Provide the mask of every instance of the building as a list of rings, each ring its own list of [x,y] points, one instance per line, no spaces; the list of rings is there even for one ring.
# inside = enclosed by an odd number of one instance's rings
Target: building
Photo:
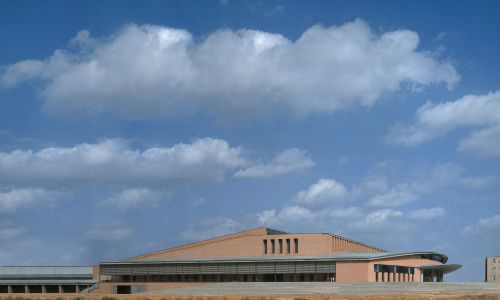
[[[488,282],[493,282],[497,283],[500,282],[500,256],[491,256],[486,258],[485,263],[485,281]]]
[[[462,267],[455,264],[447,264],[447,256],[434,252],[417,252],[395,253],[329,233],[289,233],[264,227],[260,227],[244,231],[154,252],[122,260],[100,263],[93,271],[94,285],[83,291],[94,293],[135,293],[216,282],[238,281],[243,282],[291,282],[295,281],[306,282],[315,281],[338,282],[424,282],[443,281],[443,275]],[[33,288],[27,287],[22,291],[31,292]],[[58,291],[64,291],[64,287],[59,287]],[[64,285],[56,282],[52,285]],[[21,287],[28,283],[19,283]]]
[[[447,256],[434,252],[419,252],[395,253],[329,233],[288,233],[264,227],[260,227],[245,231],[167,249],[113,262],[104,262],[99,265],[100,290],[110,292],[126,293],[164,288],[168,285],[189,284],[197,284],[209,282],[237,281],[248,282],[268,281],[273,282],[285,281],[380,282],[424,282],[443,281],[444,274],[459,269],[461,265],[447,264]]]
[[[93,267],[61,266],[2,266],[0,269],[0,294],[3,293],[79,293],[92,286],[98,282],[94,280]]]

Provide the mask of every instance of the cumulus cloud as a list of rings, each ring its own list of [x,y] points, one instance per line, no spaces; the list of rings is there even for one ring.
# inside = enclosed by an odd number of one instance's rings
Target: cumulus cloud
[[[466,227],[463,229],[462,233],[467,236],[483,235],[495,237],[495,240],[498,236],[498,232],[500,231],[500,215],[493,215],[493,216],[480,219],[474,224]]]
[[[429,195],[447,188],[454,187],[480,188],[488,185],[495,181],[497,177],[491,176],[482,176],[478,177],[470,176],[464,176],[465,170],[461,165],[454,163],[439,163],[432,166],[422,166],[413,170],[413,173],[407,181],[398,178],[396,183],[393,183],[391,187],[386,176],[376,177],[371,177],[355,188],[354,194],[357,196],[370,197],[370,200],[366,203],[370,206],[383,207],[396,207],[405,205],[414,202],[423,196]]]
[[[224,140],[204,138],[189,144],[180,143],[167,148],[149,148],[144,150],[132,149],[125,140],[117,139],[107,139],[95,144],[79,144],[72,147],[62,148],[44,148],[37,151],[25,150],[17,150],[10,152],[0,152],[0,184],[7,185],[46,185],[51,186],[97,184],[114,184],[125,185],[129,187],[140,186],[163,186],[175,183],[188,183],[204,181],[220,181],[228,171],[236,169],[245,165],[246,161],[241,154],[242,150],[238,147],[232,147]]]
[[[483,95],[467,95],[455,101],[434,104],[429,102],[417,110],[415,123],[410,125],[395,125],[389,134],[388,139],[391,143],[412,146],[420,144],[444,135],[458,128],[472,128],[473,132],[459,142],[458,150],[470,152],[480,155],[487,156],[500,156],[500,90]]]
[[[286,203],[284,207],[278,210],[274,209],[268,209],[256,214],[255,217],[258,223],[263,225],[280,226],[290,224],[290,222],[313,223],[320,223],[324,221],[330,223],[336,220],[352,218],[358,218],[363,215],[362,211],[356,206],[344,207],[338,205],[349,199],[350,194],[343,184],[333,179],[325,179],[323,178],[314,183],[304,190],[300,191]]]
[[[196,198],[191,201],[190,201],[189,205],[191,209],[196,209],[201,207],[205,205],[207,201],[205,198],[201,197],[200,198]]]
[[[350,191],[343,184],[333,179],[321,179],[284,202],[283,206],[279,208],[270,207],[254,215],[254,220],[260,224],[270,226],[289,227],[299,224],[320,230],[324,230],[326,226],[330,227],[334,232],[366,238],[374,234],[385,232],[390,228],[391,232],[398,231],[395,237],[401,238],[409,235],[403,231],[418,227],[421,220],[430,221],[446,216],[447,212],[444,207],[426,207],[430,202],[435,203],[434,198],[442,196],[441,192],[447,193],[458,188],[473,188],[482,187],[494,181],[495,177],[490,176],[476,177],[466,177],[464,168],[457,164],[451,163],[441,163],[416,167],[408,174],[400,174],[389,163],[377,164],[377,168],[371,171],[369,176],[365,178]]]
[[[255,215],[255,216],[260,225],[281,226],[285,224],[289,224],[291,222],[307,222],[313,220],[317,221],[319,217],[323,217],[325,215],[325,211],[314,211],[306,207],[298,205],[289,205],[278,211],[274,209],[265,210]]]
[[[343,200],[347,196],[348,192],[343,184],[332,179],[320,179],[306,190],[301,191],[297,193],[295,201],[302,204],[307,205],[311,205],[329,203]]]
[[[116,241],[123,240],[129,237],[133,233],[133,229],[129,227],[112,225],[108,225],[100,223],[95,225],[94,227],[83,233],[83,237],[87,239],[93,240],[108,241]]]
[[[305,151],[293,148],[294,149],[286,149],[271,160],[265,163],[260,163],[250,166],[235,173],[235,177],[260,178],[266,178],[289,174],[306,170],[314,166],[314,162],[309,157]]]
[[[218,218],[207,219],[191,222],[188,228],[180,232],[179,236],[181,240],[190,241],[195,241],[202,240],[218,236],[229,234],[239,230],[242,228],[240,223],[237,222],[230,218],[220,217],[216,217]]]
[[[433,208],[427,208],[415,210],[408,213],[408,217],[412,219],[419,220],[428,220],[442,217],[446,215],[446,213],[444,209],[440,207],[435,207]]]
[[[258,223],[262,225],[266,225],[273,221],[276,215],[276,210],[274,209],[268,209],[256,214],[255,216],[256,216]]]
[[[389,209],[383,209],[377,210],[369,213],[362,219],[348,224],[348,229],[355,231],[378,231],[392,225],[391,221],[400,217],[403,216],[403,212],[397,210]]]
[[[63,195],[63,193],[55,191],[51,191],[43,189],[33,188],[23,188],[19,189],[14,189],[3,191],[0,190],[0,212],[11,213],[16,212],[18,209],[32,207],[35,203],[44,202],[49,202],[54,201],[60,199]]]
[[[4,240],[16,237],[20,235],[24,232],[24,229],[19,227],[3,227],[5,228],[0,227],[0,240]]]
[[[156,206],[160,201],[164,201],[169,199],[172,197],[172,193],[167,191],[161,191],[153,190],[145,188],[134,188],[130,189],[126,189],[117,194],[110,197],[102,201],[103,206],[108,206],[116,208],[123,210],[134,209],[146,206]]]
[[[378,206],[391,207],[400,206],[412,202],[418,198],[418,196],[408,191],[399,191],[395,189],[391,189],[391,190],[385,193],[375,195],[368,203],[369,205],[374,206]]]
[[[86,31],[80,32],[71,42],[71,48],[55,50],[54,54],[44,60],[25,60],[5,66],[0,74],[0,85],[8,89],[31,79],[41,86],[41,96],[44,100],[43,108],[47,113],[65,116],[92,115],[108,112],[125,119],[176,118],[203,112],[220,119],[239,119],[260,116],[278,111],[301,116],[316,112],[331,112],[355,105],[372,106],[384,94],[404,89],[417,90],[431,84],[444,83],[451,88],[460,78],[450,62],[440,61],[430,51],[418,51],[419,35],[413,31],[401,29],[380,34],[374,33],[364,21],[358,19],[339,26],[324,27],[314,26],[308,29],[296,40],[292,41],[280,34],[244,29],[235,31],[228,29],[219,30],[202,39],[195,38],[185,30],[153,25],[128,25],[110,37],[94,38]]]
[[[468,138],[462,139],[459,143],[458,150],[465,152],[475,153],[481,156],[500,156],[500,122],[496,126],[480,130],[473,132]],[[498,112],[500,115],[500,110]]]
[[[490,176],[470,177],[466,177],[461,180],[462,183],[467,186],[473,188],[482,188],[492,184],[497,181],[498,181],[498,178],[494,176],[488,175]]]

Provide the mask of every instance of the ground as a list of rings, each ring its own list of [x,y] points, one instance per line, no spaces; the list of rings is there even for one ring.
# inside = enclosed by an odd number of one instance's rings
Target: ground
[[[297,283],[219,283],[187,288],[179,288],[143,294],[125,295],[60,294],[12,294],[0,296],[0,300],[21,300],[25,299],[42,300],[126,300],[134,299],[147,300],[178,300],[182,299],[215,300],[237,300],[264,299],[268,300],[287,299],[309,299],[313,300],[328,299],[376,300],[389,299],[401,299],[405,300],[418,299],[490,299],[500,300],[500,284],[482,283],[421,283],[417,284],[407,283],[333,283],[319,282]]]

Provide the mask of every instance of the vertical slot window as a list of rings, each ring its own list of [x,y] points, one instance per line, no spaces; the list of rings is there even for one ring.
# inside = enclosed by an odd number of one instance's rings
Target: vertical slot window
[[[268,253],[268,249],[267,240],[263,240],[264,254],[267,254]]]
[[[275,241],[273,238],[271,241],[271,253],[274,254],[275,254]]]
[[[290,254],[291,248],[290,243],[290,239],[286,239],[286,253],[289,254]]]
[[[299,249],[298,239],[296,239],[298,238],[294,239],[294,253],[298,253]]]
[[[283,252],[283,240],[281,239],[277,240],[279,241],[279,253],[282,254]]]

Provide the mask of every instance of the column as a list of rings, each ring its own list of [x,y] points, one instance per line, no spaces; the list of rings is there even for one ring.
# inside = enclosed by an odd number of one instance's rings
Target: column
[[[8,293],[13,293],[13,290],[11,285],[8,285]]]
[[[26,285],[24,285],[24,293],[29,293],[28,286]]]
[[[47,290],[45,285],[42,285],[42,293],[47,293]]]
[[[59,285],[58,288],[58,293],[63,293],[63,290],[61,285]]]
[[[77,285],[75,285],[75,289],[76,293],[80,293],[80,287],[77,283]]]

